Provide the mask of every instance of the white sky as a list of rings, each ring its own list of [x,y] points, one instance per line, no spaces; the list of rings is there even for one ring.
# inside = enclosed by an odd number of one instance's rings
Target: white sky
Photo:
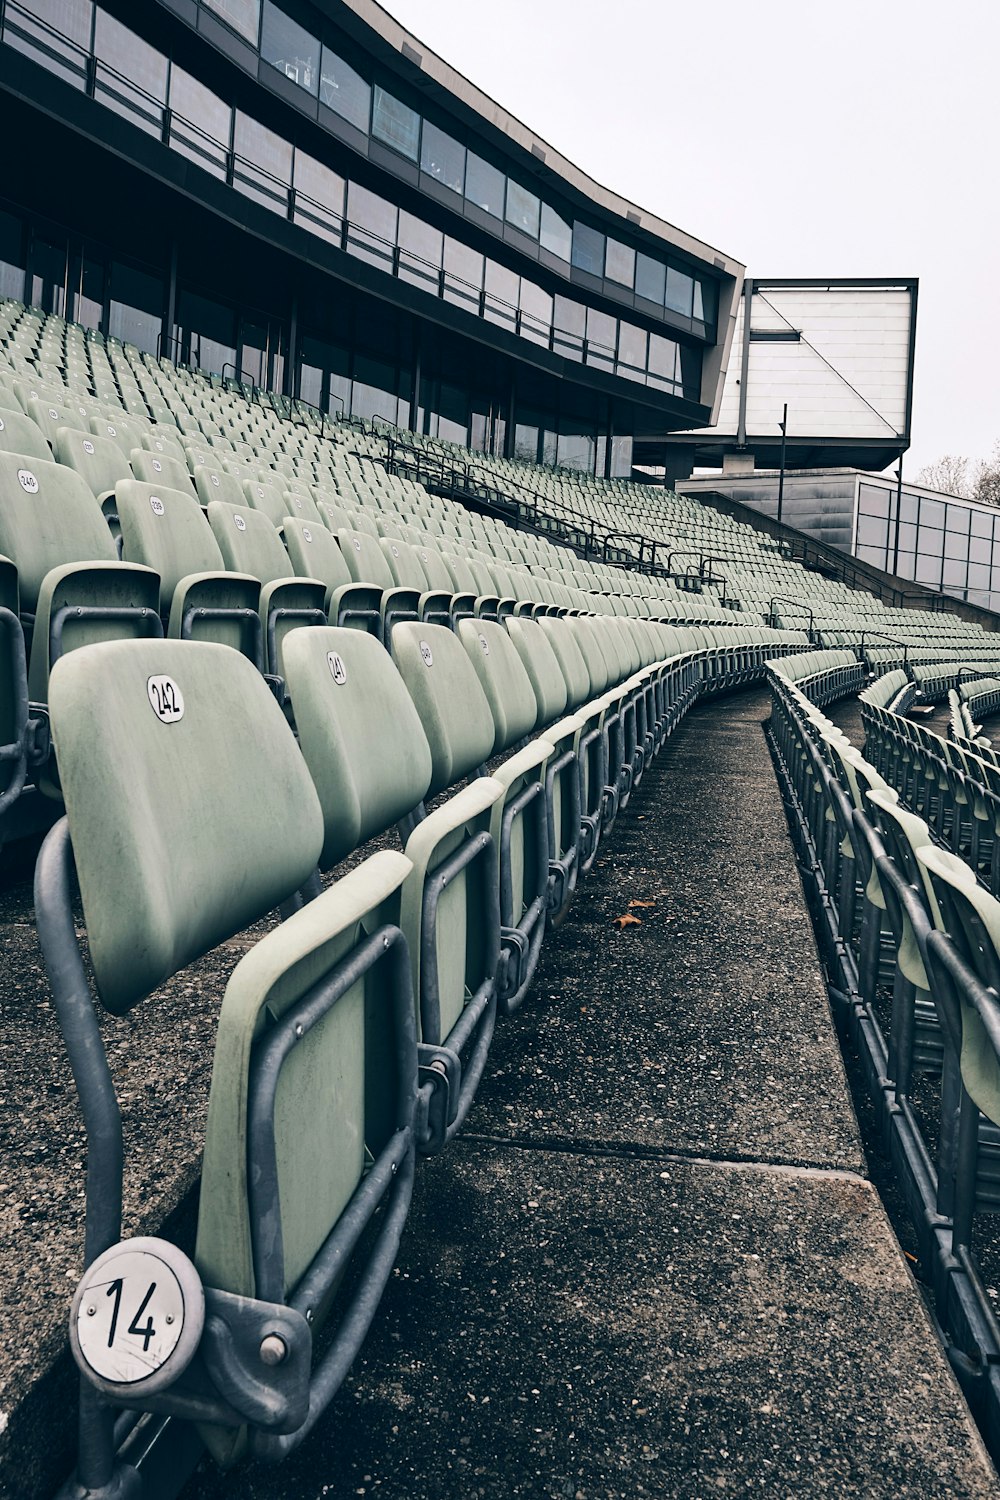
[[[740,260],[754,276],[919,276],[913,438],[904,469],[910,475],[945,452],[987,458],[1000,434],[1000,287],[1000,3],[996,0],[956,0],[933,6],[924,0],[695,0],[495,0],[385,0],[386,8],[426,45],[599,182]]]

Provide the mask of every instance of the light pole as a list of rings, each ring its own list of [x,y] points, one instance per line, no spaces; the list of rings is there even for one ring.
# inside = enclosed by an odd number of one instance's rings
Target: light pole
[[[779,425],[782,434],[777,508],[777,523],[782,524],[783,498],[786,456],[786,437],[788,405],[785,401],[783,408],[783,417]]]
[[[895,576],[897,572],[901,515],[901,506],[903,475],[903,456],[902,451],[899,456],[898,466],[895,472],[897,481],[896,490],[896,512],[894,530],[892,572]]]

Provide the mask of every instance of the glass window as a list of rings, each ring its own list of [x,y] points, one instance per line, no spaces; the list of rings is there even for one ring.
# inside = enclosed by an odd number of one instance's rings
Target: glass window
[[[618,359],[619,373],[623,373],[629,378],[636,378],[637,371],[641,380],[645,378],[647,359],[647,334],[645,330],[622,320],[619,325]]]
[[[678,377],[679,369],[678,346],[675,341],[657,334],[650,334],[648,361],[649,378],[648,385],[673,388]]]
[[[883,517],[864,515],[860,515],[858,519],[857,540],[859,545],[872,546],[880,546],[884,549],[888,540],[888,520]]]
[[[320,101],[365,134],[369,131],[371,108],[371,88],[363,78],[328,47],[324,46],[322,56],[320,91]]]
[[[268,0],[264,0],[260,48],[262,59],[275,67],[296,84],[314,96],[318,93],[320,46],[319,40]]]
[[[949,531],[945,533],[944,544],[944,556],[951,558],[968,558],[969,538]]]
[[[687,399],[701,400],[702,370],[702,352],[698,347],[680,344],[679,349],[680,375],[682,392]]]
[[[952,561],[946,560],[943,565],[942,585],[946,587],[955,588],[965,588],[967,579],[967,564],[965,560],[959,561]]]
[[[923,553],[919,553],[916,561],[915,576],[916,581],[936,588],[940,587],[942,564],[941,556],[933,556]]]
[[[990,586],[990,568],[979,563],[970,563],[968,570],[968,588],[973,589],[988,590]]]
[[[914,579],[916,562],[914,552],[900,552],[896,561],[894,570],[897,575],[909,579]]]
[[[971,560],[982,563],[989,563],[991,559],[992,547],[991,541],[981,536],[972,535],[969,542],[969,556]]]
[[[861,560],[884,569],[886,565],[886,548],[882,546],[870,545],[858,543],[855,555]]]
[[[552,322],[553,300],[551,295],[538,286],[522,277],[520,288],[521,328],[521,336],[545,347],[549,346]]]
[[[636,255],[635,288],[636,294],[653,303],[662,307],[664,301],[666,268],[663,263],[640,252]]]
[[[348,185],[348,213],[349,227],[347,247],[350,254],[391,273],[396,238],[397,210],[395,205],[351,181]]]
[[[602,279],[604,272],[604,235],[577,220],[573,227],[572,266]]]
[[[80,266],[80,283],[74,297],[74,307],[71,313],[72,318],[86,327],[100,328],[104,305],[104,288],[105,280],[103,263],[83,257]]]
[[[455,192],[463,193],[465,183],[465,147],[430,122],[424,121],[421,144],[421,170]]]
[[[927,528],[944,529],[945,505],[937,500],[921,499],[919,509],[919,522],[921,529]]]
[[[634,249],[608,236],[606,243],[605,278],[629,288],[633,288],[635,276],[636,254]]]
[[[969,532],[969,525],[970,513],[967,508],[949,505],[947,509],[946,529],[967,536]]]
[[[12,10],[7,12],[3,35],[4,43],[29,56],[76,87],[85,89],[87,76],[87,58],[90,52],[93,5],[90,0],[22,0],[16,18]]]
[[[537,197],[512,179],[508,179],[506,201],[506,221],[533,239],[537,239],[539,231],[540,201]]]
[[[553,350],[565,357],[581,363],[583,355],[583,341],[586,323],[586,310],[582,305],[562,296],[557,295],[554,299],[553,322]]]
[[[547,204],[543,203],[541,207],[540,224],[540,240],[542,247],[568,264],[571,260],[572,246],[572,227]]]
[[[215,95],[196,79],[174,64],[170,74],[170,100],[171,118],[169,143],[172,149],[185,156],[216,176],[225,178],[232,126],[232,111],[229,105]]]
[[[979,510],[972,510],[971,515],[971,522],[970,529],[973,536],[992,538],[993,532],[993,516],[989,513],[985,513]]]
[[[444,244],[444,282],[443,295],[444,300],[479,315],[481,294],[484,277],[484,255],[452,238],[446,237]]]
[[[614,366],[616,338],[616,319],[610,315],[593,308],[587,308],[587,338],[586,361],[588,365],[611,370]]]
[[[21,300],[24,295],[25,266],[23,225],[20,219],[0,210],[0,296]]]
[[[420,115],[377,84],[374,91],[374,101],[371,132],[373,137],[389,146],[410,160],[416,162],[418,158],[420,123]]]
[[[149,133],[159,136],[162,132],[163,106],[166,102],[168,59],[105,12],[98,9],[96,13],[94,46],[96,61],[94,98]]]
[[[867,514],[888,516],[890,508],[890,492],[883,487],[862,483],[859,487],[859,508]]]
[[[275,212],[287,214],[289,187],[291,183],[292,147],[287,141],[248,116],[237,111],[235,119],[234,146],[236,159],[234,166],[234,186],[241,192]]]
[[[163,282],[158,278],[120,263],[113,263],[110,270],[111,294],[108,333],[113,337],[132,344],[151,354],[158,354],[165,298]]]
[[[692,316],[693,298],[693,279],[689,274],[668,266],[666,280],[665,305],[668,310],[687,316]]]
[[[485,295],[483,316],[490,322],[513,329],[515,325],[519,290],[519,279],[516,272],[487,259],[485,271]]]
[[[260,0],[201,0],[205,6],[222,17],[232,27],[255,45],[258,39],[260,6]]]
[[[532,463],[538,462],[538,449],[539,427],[518,422],[515,426],[514,449],[514,457],[519,460]]]
[[[911,523],[901,522],[899,526],[899,535],[898,546],[900,551],[915,551],[917,540],[917,527]]]
[[[300,150],[295,152],[294,173],[295,197],[294,220],[318,236],[339,245],[342,237],[345,186],[344,179]]]
[[[503,217],[506,179],[503,173],[470,150],[467,154],[465,195],[468,201],[499,219]]]
[[[441,232],[405,211],[400,209],[398,225],[398,243],[400,248],[398,275],[400,279],[423,288],[436,296],[439,290],[444,236]]]

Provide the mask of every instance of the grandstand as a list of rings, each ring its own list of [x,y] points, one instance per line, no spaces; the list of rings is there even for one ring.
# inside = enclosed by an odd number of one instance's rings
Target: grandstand
[[[700,1497],[713,1493],[995,1496],[1000,1424],[996,1159],[1000,1136],[1000,775],[991,720],[1000,714],[1000,616],[800,548],[789,529],[632,478],[635,463],[717,418],[743,267],[593,182],[368,3],[172,0],[157,5],[0,3],[0,119],[34,146],[11,157],[0,219],[0,1123],[6,1148],[0,1203],[0,1492],[12,1500],[228,1500],[295,1495]]]

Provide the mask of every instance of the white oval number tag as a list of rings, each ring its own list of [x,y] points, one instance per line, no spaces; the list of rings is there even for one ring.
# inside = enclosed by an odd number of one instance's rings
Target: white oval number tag
[[[359,538],[353,538],[353,545],[355,550],[360,553],[362,544]]]
[[[234,523],[237,529],[242,531],[246,531],[246,520],[241,514],[234,514]]]
[[[160,498],[156,496],[151,496],[149,500],[151,509],[156,516],[163,516],[165,512],[165,508],[164,504]]]
[[[311,530],[307,527],[302,527],[302,533],[303,539],[308,543],[312,543],[313,539]]]
[[[484,655],[489,655],[490,649],[487,638],[481,632],[478,637]]]
[[[84,450],[88,455],[92,455],[96,452],[93,443],[89,440],[84,440],[83,445]]]
[[[429,668],[433,665],[433,654],[430,646],[427,642],[422,640],[419,644],[420,653],[425,665]]]
[[[71,1341],[78,1364],[100,1387],[132,1387],[143,1381],[147,1390],[170,1384],[186,1367],[198,1346],[204,1323],[204,1293],[196,1271],[184,1254],[168,1243],[149,1238],[139,1238],[116,1245],[93,1263],[79,1285],[71,1314]]]
[[[32,494],[37,493],[39,488],[38,482],[36,476],[30,471],[24,469],[20,469],[17,476],[22,489],[27,493]]]
[[[162,465],[160,461],[156,459],[152,459],[152,465],[153,469],[158,473],[162,472]]]
[[[154,712],[160,721],[167,724],[179,721],[184,715],[184,700],[180,688],[173,679],[165,675],[155,675],[147,679],[147,695]]]
[[[327,652],[327,659],[329,668],[334,681],[338,685],[344,685],[347,680],[347,673],[346,666],[341,656],[335,652]]]

